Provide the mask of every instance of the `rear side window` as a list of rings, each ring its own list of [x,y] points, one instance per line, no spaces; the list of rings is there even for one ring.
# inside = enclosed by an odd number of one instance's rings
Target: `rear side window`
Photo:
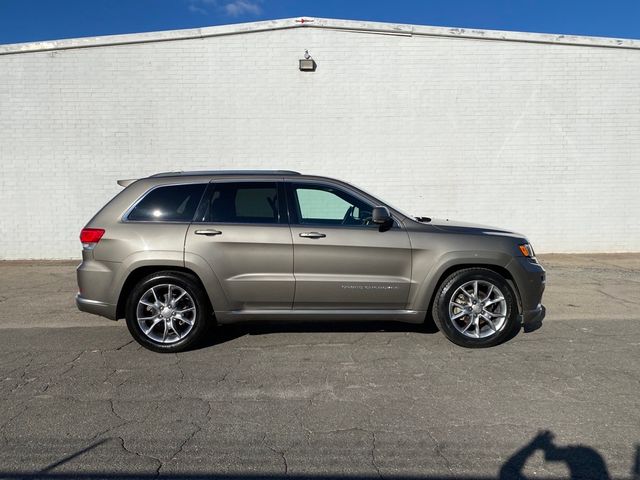
[[[209,222],[216,223],[280,223],[280,202],[277,182],[231,182],[215,184],[211,198],[208,211],[205,217]]]
[[[182,222],[191,222],[199,203],[205,188],[207,184],[185,184],[183,185],[176,185],[159,187],[152,190],[140,201],[136,205],[129,214],[127,219],[131,221],[150,221],[161,222],[165,221]]]

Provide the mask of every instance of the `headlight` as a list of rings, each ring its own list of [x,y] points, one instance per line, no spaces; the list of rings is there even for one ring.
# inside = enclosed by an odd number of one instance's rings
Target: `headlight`
[[[534,251],[532,247],[529,243],[525,243],[527,244],[522,244],[518,245],[519,249],[524,256],[530,258],[535,259],[535,255]]]

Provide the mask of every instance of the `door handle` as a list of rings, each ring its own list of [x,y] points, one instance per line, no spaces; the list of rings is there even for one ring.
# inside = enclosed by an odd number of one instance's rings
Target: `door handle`
[[[299,234],[300,237],[309,238],[325,238],[326,236],[325,234],[318,232],[304,232]]]
[[[200,230],[195,230],[194,234],[198,235],[213,236],[222,234],[222,232],[218,230],[212,229],[202,229]]]

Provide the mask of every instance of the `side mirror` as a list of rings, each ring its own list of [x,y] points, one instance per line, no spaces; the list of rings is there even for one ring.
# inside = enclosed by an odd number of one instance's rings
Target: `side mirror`
[[[379,225],[383,226],[388,225],[392,223],[392,218],[390,213],[387,207],[381,206],[375,206],[372,211],[372,222]]]

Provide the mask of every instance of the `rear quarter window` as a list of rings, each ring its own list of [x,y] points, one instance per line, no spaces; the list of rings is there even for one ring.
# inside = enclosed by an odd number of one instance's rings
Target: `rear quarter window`
[[[145,221],[162,222],[166,221],[179,222],[191,222],[207,184],[184,184],[158,187],[151,190],[134,206],[127,217],[128,221]]]

